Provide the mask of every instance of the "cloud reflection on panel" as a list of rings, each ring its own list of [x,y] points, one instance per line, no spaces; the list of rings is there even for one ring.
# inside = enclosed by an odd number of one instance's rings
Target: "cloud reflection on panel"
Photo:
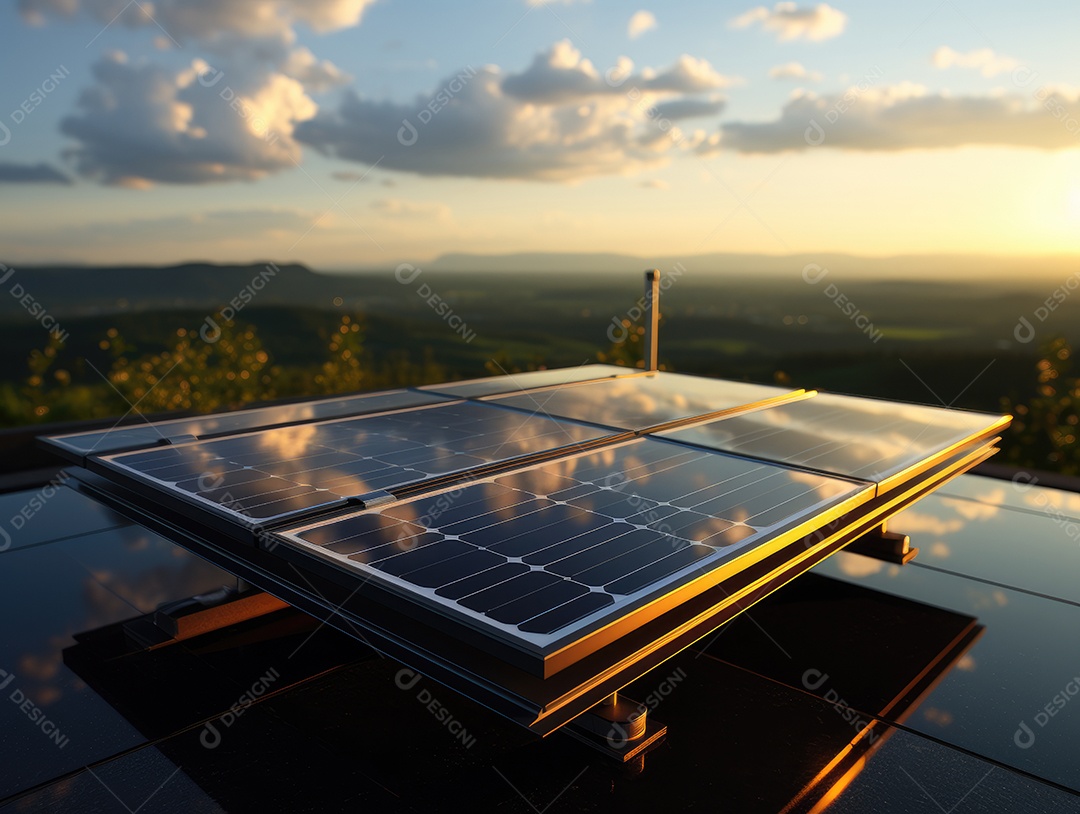
[[[311,424],[307,424],[264,432],[256,436],[259,447],[267,452],[273,459],[287,461],[305,457],[310,454],[314,445],[317,427]]]
[[[607,431],[581,425],[561,424],[537,415],[525,415],[484,405],[464,403],[282,428],[107,458],[111,463],[173,486],[243,517],[264,520],[380,490],[388,491],[432,477],[438,477],[531,453],[548,451],[603,437]]]
[[[536,410],[539,406],[548,415],[598,423],[618,428],[638,430],[675,420],[731,409],[782,396],[790,391],[782,388],[738,382],[711,380],[671,373],[658,373],[633,378],[609,380],[563,387],[556,391],[537,395],[517,394],[496,399],[497,403],[525,410]]]
[[[820,489],[827,478],[771,465],[647,438],[583,454],[573,462],[554,461],[418,497],[394,505],[338,516],[289,533],[289,539],[349,568],[380,577],[423,597],[422,601],[455,608],[500,629],[547,644],[594,613],[588,624],[600,624],[604,614],[618,613],[682,580],[693,580],[742,552],[849,498],[868,494],[869,487],[838,481],[835,489]],[[518,604],[516,591],[533,599]]]
[[[1059,512],[1062,516],[1075,521],[1080,521],[1080,494],[1073,493],[1052,489],[1031,489],[1024,492],[1022,497],[1024,505],[1045,513]]]
[[[782,405],[663,434],[674,439],[736,453],[808,467],[856,478],[881,481],[984,430],[990,419],[982,414],[861,398],[820,394],[811,399]]]
[[[64,557],[71,557],[83,567],[78,570],[60,569],[63,575],[90,572],[77,586],[72,582],[67,599],[37,624],[48,625],[62,619],[42,649],[23,651],[15,666],[21,688],[40,706],[47,709],[61,702],[65,691],[86,692],[85,684],[71,676],[63,665],[63,649],[71,645],[75,635],[151,612],[163,603],[212,591],[234,581],[229,574],[144,529],[128,527],[98,533],[77,539],[65,548]],[[56,713],[59,720],[72,720],[78,716],[74,709]]]

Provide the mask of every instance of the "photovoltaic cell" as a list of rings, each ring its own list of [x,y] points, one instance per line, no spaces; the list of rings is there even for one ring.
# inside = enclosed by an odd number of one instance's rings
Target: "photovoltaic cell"
[[[623,367],[604,365],[585,365],[580,367],[523,372],[463,382],[429,385],[419,388],[424,391],[459,398],[473,398],[497,394],[512,393],[533,388],[546,387],[609,377],[633,374],[633,370]]]
[[[604,437],[605,430],[521,413],[483,404],[456,402],[427,408],[305,424],[104,457],[107,464],[164,486],[176,493],[206,502],[247,521],[269,521],[299,511],[338,505],[351,498],[378,491],[390,492],[408,484],[530,454],[562,448]],[[520,494],[498,486],[494,492],[481,490],[477,495],[486,510],[497,511],[508,496]],[[463,523],[469,500],[442,508]]]
[[[793,524],[872,488],[863,484],[653,439],[641,439],[596,451],[584,453],[390,505],[283,531],[280,536],[294,545],[330,558],[335,564],[384,581],[419,602],[451,609],[473,622],[541,647],[597,621],[625,612],[661,589],[709,571],[747,547],[771,538]]]
[[[657,372],[641,375],[572,385],[533,393],[529,392],[491,398],[493,402],[531,412],[537,411],[550,416],[580,420],[623,429],[642,430],[669,422],[717,412],[744,408],[759,402],[781,398],[794,393],[786,389],[746,383],[716,380],[665,372]]]
[[[1007,418],[971,412],[845,396],[818,394],[813,398],[661,433],[663,437],[714,449],[751,456],[879,483],[978,435],[1007,425]]]

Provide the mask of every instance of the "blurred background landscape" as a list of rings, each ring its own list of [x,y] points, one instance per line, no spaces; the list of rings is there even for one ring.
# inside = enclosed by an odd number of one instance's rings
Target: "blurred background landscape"
[[[6,284],[50,292],[51,333],[14,298],[0,298],[0,340],[8,350],[0,363],[0,417],[6,426],[121,416],[134,404],[140,413],[208,412],[279,399],[404,386],[600,361],[632,367],[640,363],[641,316],[634,308],[642,294],[641,257],[532,255],[498,257],[448,256],[423,267],[327,274],[296,264],[99,268],[19,268]],[[661,360],[667,370],[1017,415],[998,461],[1073,474],[1080,472],[1080,383],[1071,368],[1071,350],[1080,340],[1080,300],[1067,285],[1047,304],[1053,274],[1067,275],[1044,260],[1028,274],[1019,265],[1009,282],[973,284],[963,276],[995,262],[986,258],[901,258],[884,262],[846,256],[759,258],[720,255],[668,262],[662,296]]]

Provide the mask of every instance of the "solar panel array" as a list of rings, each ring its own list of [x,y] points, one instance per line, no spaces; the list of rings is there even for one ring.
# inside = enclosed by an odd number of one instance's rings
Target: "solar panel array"
[[[539,645],[622,611],[672,581],[707,572],[744,547],[765,541],[800,518],[811,516],[861,492],[870,492],[871,486],[653,439],[639,440],[497,476],[451,490],[282,532],[283,538],[368,578],[378,579],[485,626]]]
[[[346,499],[380,491],[390,491],[416,482],[522,456],[593,441],[610,434],[596,428],[469,402],[454,402],[435,406],[347,419],[310,423],[105,457],[108,464],[215,507],[245,521],[273,521],[296,512],[341,504]]]
[[[124,474],[127,487],[145,487],[195,516],[208,510],[250,534],[252,527],[285,542],[285,556],[311,564],[313,556],[358,589],[369,581],[409,601],[421,620],[455,619],[488,637],[492,652],[555,672],[597,647],[609,625],[632,630],[667,606],[653,601],[680,591],[687,598],[738,572],[742,555],[754,563],[837,519],[843,532],[870,518],[873,496],[962,449],[971,461],[988,450],[991,433],[1008,422],[1006,418],[665,373],[590,366],[568,370],[543,371],[288,407],[156,425],[154,435],[223,433],[218,436],[93,457],[100,472]],[[83,434],[70,446],[117,443],[120,436]],[[256,419],[272,425],[248,432]]]

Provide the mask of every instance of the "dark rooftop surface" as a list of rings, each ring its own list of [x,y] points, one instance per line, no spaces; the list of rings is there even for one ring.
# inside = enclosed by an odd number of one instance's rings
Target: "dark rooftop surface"
[[[542,740],[468,700],[378,655],[359,642],[291,608],[186,641],[141,650],[124,635],[124,625],[167,603],[235,584],[234,577],[61,484],[0,495],[0,515],[8,538],[0,542],[0,812],[321,811],[579,811],[638,810],[892,812],[1080,812],[1080,644],[1080,494],[967,474],[890,521],[890,530],[908,533],[921,554],[905,567],[842,551],[632,685],[625,691],[669,727],[667,737],[635,762],[621,766],[560,732]]]

